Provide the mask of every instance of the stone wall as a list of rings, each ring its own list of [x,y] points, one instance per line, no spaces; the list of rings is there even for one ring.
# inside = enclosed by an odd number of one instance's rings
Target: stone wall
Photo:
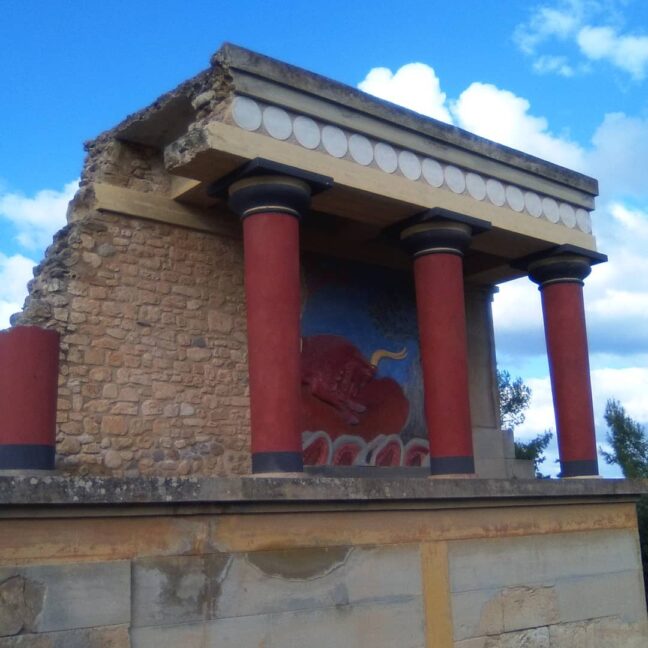
[[[464,480],[406,480],[266,479],[262,478],[138,480],[83,478],[0,478],[0,500],[4,513],[0,523],[0,648],[228,648],[308,646],[319,648],[578,648],[645,648],[648,636],[634,504],[612,493],[623,490],[624,482],[579,484],[528,482],[517,496],[511,482]]]
[[[249,471],[249,442],[245,320],[241,242],[183,228],[113,214],[85,211],[76,205],[77,217],[58,235],[35,274],[23,313],[14,318],[14,324],[33,324],[58,330],[62,336],[57,439],[58,467],[68,472],[126,474],[234,474]]]

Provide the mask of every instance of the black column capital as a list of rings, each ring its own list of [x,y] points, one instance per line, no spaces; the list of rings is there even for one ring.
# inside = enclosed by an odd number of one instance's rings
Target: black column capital
[[[432,209],[424,212],[408,220],[400,229],[400,240],[405,249],[414,257],[438,253],[453,254],[461,256],[469,246],[473,235],[486,231],[491,228],[489,222],[440,209]]]
[[[261,158],[255,158],[212,184],[208,189],[208,195],[216,197],[227,198],[229,206],[241,219],[259,212],[289,214],[298,217],[308,209],[312,195],[330,188],[333,183],[331,178],[286,165]]]
[[[556,283],[576,283],[583,285],[584,279],[590,274],[592,265],[607,261],[607,255],[570,245],[561,245],[544,252],[528,256],[515,262],[512,266],[525,270],[528,274],[530,279],[537,284],[541,290],[548,285]]]

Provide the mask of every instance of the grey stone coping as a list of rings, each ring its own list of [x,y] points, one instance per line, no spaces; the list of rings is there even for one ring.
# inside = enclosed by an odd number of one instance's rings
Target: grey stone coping
[[[275,504],[279,505],[376,503],[399,505],[406,503],[435,506],[454,502],[459,504],[463,502],[544,499],[561,500],[609,498],[631,500],[648,491],[648,480],[593,479],[545,480],[450,479],[373,477],[351,478],[311,476],[255,476],[222,478],[194,477],[177,478],[147,477],[125,478],[32,475],[0,475],[0,513],[14,507],[117,506],[167,506],[212,504],[226,507],[238,505]]]

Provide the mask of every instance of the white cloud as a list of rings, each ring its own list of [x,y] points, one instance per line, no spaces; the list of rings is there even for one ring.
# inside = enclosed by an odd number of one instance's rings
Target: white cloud
[[[636,80],[641,80],[645,77],[648,66],[648,36],[620,35],[610,26],[597,27],[585,26],[579,32],[577,36],[577,42],[583,54],[591,60],[606,60],[621,69],[627,72]]]
[[[631,117],[619,112],[606,114],[602,122],[592,137],[592,147],[587,157],[587,171],[600,179],[602,193],[608,196],[619,195],[644,198],[648,197],[648,184],[646,180],[646,167],[648,159],[648,118]]]
[[[463,91],[452,107],[453,114],[461,127],[484,137],[564,166],[575,169],[582,169],[584,165],[584,153],[580,146],[566,138],[558,137],[549,131],[547,120],[543,117],[537,117],[531,114],[529,101],[509,91],[500,89],[493,85],[476,82]]]
[[[66,224],[66,217],[67,205],[74,195],[78,186],[78,179],[65,185],[62,190],[43,189],[31,197],[16,193],[8,193],[0,194],[0,217],[10,221],[17,230],[16,239],[25,249],[36,250],[49,244],[54,233]]]
[[[571,77],[575,75],[575,69],[569,63],[565,56],[557,56],[543,55],[536,59],[533,64],[534,71],[543,74],[555,73],[564,77]]]
[[[394,73],[389,69],[384,67],[373,68],[358,86],[361,90],[380,98],[408,108],[422,114],[452,124],[452,118],[446,106],[446,94],[441,89],[439,80],[433,68],[426,64],[414,62],[404,65]]]
[[[572,35],[581,22],[584,12],[584,3],[577,0],[572,0],[568,2],[562,2],[555,6],[542,6],[536,9],[527,23],[518,26],[515,30],[513,38],[522,51],[528,54],[534,54],[539,45],[552,38],[565,39]]]
[[[35,264],[33,260],[19,254],[8,256],[0,253],[0,329],[8,327],[10,316],[21,309],[27,293],[27,284],[33,276],[32,269]]]
[[[440,82],[433,68],[423,63],[411,63],[403,66],[394,74],[388,68],[373,68],[358,86],[362,90],[380,98],[388,100],[434,118],[457,125],[476,134],[564,166],[579,170],[584,167],[584,151],[575,143],[566,138],[557,136],[550,132],[546,118],[532,115],[528,100],[490,84],[474,82],[454,102],[450,102],[440,88]]]
[[[516,27],[512,38],[523,53],[534,58],[533,69],[540,73],[554,73],[568,77],[589,69],[587,65],[571,63],[566,56],[574,56],[574,50],[588,61],[606,61],[627,73],[635,80],[643,80],[648,70],[648,36],[622,32],[621,27],[624,21],[622,11],[625,3],[613,0],[560,0],[550,5],[542,5],[533,10],[528,21]],[[539,51],[546,47],[562,48],[561,53]]]

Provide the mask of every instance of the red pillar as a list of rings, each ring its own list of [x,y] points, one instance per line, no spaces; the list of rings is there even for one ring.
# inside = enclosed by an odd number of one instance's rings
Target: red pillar
[[[432,475],[474,474],[474,464],[469,396],[467,345],[462,254],[470,242],[472,228],[464,223],[445,220],[436,220],[407,227],[401,234],[402,241],[413,255],[421,359],[423,375],[425,418],[429,436],[431,471]]]
[[[590,274],[590,261],[587,257],[557,255],[529,264],[529,276],[538,284],[541,292],[546,340],[559,449],[562,477],[598,476],[598,466],[586,328],[583,298],[583,279]]]
[[[255,473],[303,472],[301,428],[300,307],[299,220],[308,208],[312,193],[327,188],[332,184],[330,179],[258,158],[212,186],[211,195],[222,195],[226,190],[230,208],[243,219],[245,285],[247,312],[249,379],[250,389],[252,469]]]
[[[303,471],[300,417],[300,296],[299,221],[294,215],[276,212],[255,214],[244,218],[245,287],[247,310],[249,372],[251,403],[252,459],[255,472]]]
[[[0,334],[0,469],[53,470],[55,461],[56,420],[58,379],[59,336],[57,332],[36,327],[16,327]]]

